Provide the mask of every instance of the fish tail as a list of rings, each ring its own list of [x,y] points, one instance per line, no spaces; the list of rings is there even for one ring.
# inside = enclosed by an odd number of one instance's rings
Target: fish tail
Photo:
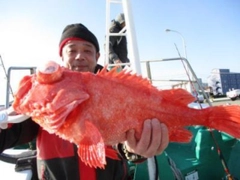
[[[204,121],[203,125],[217,130],[222,131],[236,138],[240,138],[240,106],[236,105],[225,105],[221,106],[215,106],[205,109],[207,112],[207,116],[206,121]]]

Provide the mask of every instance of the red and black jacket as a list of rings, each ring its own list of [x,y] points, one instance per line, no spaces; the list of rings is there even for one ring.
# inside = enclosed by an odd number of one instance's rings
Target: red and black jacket
[[[38,177],[41,177],[41,179],[74,179],[88,180],[95,179],[127,179],[127,164],[126,160],[120,160],[122,161],[107,159],[106,169],[94,169],[87,166],[81,161],[77,153],[77,147],[73,144],[67,141],[61,139],[55,135],[49,133],[41,129],[38,134],[37,144],[38,160]]]
[[[73,144],[60,138],[53,134],[50,134],[41,128],[30,119],[18,124],[14,124],[11,128],[1,131],[0,136],[0,152],[6,149],[29,142],[33,140],[37,137],[37,159],[38,179],[45,180],[89,180],[94,179],[98,180],[107,179],[122,180],[128,178],[128,174],[127,161],[123,159],[121,160],[117,160],[107,159],[107,164],[104,170],[102,169],[93,169],[81,162],[79,157],[77,153],[77,147]]]

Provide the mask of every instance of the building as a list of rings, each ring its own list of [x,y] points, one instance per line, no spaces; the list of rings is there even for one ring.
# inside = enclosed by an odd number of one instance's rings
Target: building
[[[234,73],[229,71],[231,70],[227,69],[214,69],[211,71],[211,75],[207,78],[208,84],[212,89],[214,95],[226,95],[226,91],[227,92],[230,90],[236,89],[240,89],[240,73]]]

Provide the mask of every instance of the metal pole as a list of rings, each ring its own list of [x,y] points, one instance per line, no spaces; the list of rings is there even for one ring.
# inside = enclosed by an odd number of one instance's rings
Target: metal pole
[[[183,36],[180,32],[173,30],[167,29],[164,31],[169,32],[174,32],[180,35],[181,37],[184,49],[184,55],[187,60],[186,44]]]
[[[186,45],[183,35],[179,32],[175,30],[167,29],[164,31],[169,32],[174,32],[180,35],[180,37],[181,37],[184,49],[184,54],[186,60],[187,58]],[[189,74],[190,82],[193,81],[194,81],[194,78],[193,74],[190,75],[191,72],[190,69],[187,68],[187,73]],[[189,87],[189,89],[192,93],[192,88],[190,84]],[[195,79],[196,81],[198,80],[196,79]]]
[[[111,0],[106,0],[106,21],[105,19],[106,23],[106,30],[105,28],[106,32],[105,47],[105,52],[104,65],[110,64],[109,63],[109,45],[110,31],[109,33],[110,21],[109,23],[110,19],[110,4]]]
[[[32,73],[36,73],[35,72],[36,67],[10,67],[8,68],[7,77],[6,92],[6,99],[5,108],[8,108],[10,105],[10,101],[9,103],[10,99],[9,96],[10,92],[9,92],[10,90],[13,91],[10,89],[11,85],[10,87],[11,72],[13,70],[30,70],[31,75]]]
[[[131,64],[133,65],[132,68],[137,74],[142,74],[141,71],[140,61],[139,56],[137,40],[135,30],[133,17],[131,9],[131,5],[130,0],[122,0],[123,5],[123,9],[125,16],[126,25],[128,36],[129,48],[129,52],[131,52],[131,56],[133,57],[130,57]]]

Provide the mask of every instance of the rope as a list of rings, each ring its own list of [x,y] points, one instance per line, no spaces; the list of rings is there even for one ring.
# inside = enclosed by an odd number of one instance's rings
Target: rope
[[[230,173],[229,168],[228,170],[227,164],[221,151],[220,147],[219,147],[217,142],[215,138],[212,130],[210,130],[210,133],[216,146],[217,150],[217,152],[221,161],[223,168],[227,176],[226,175],[227,180],[234,180],[234,178]]]
[[[210,128],[210,132],[215,144],[217,148],[217,151],[223,167],[225,172],[227,176],[226,175],[227,180],[234,180],[233,176],[230,173],[225,160],[219,146],[218,145],[218,144],[211,129]],[[181,60],[184,68],[188,77],[189,80],[191,80],[188,72],[184,63],[183,64],[183,60]],[[193,90],[196,95],[197,100],[198,99],[197,95],[196,90],[191,81],[190,82],[191,86]],[[179,52],[177,47],[175,43],[174,43],[178,53],[179,57],[181,58],[180,52]],[[201,103],[199,103],[200,107],[201,110],[202,108]]]
[[[170,167],[173,172],[175,179],[176,180],[184,180],[183,176],[181,172],[176,166],[175,162],[168,156],[168,160],[170,165]]]
[[[195,95],[195,97],[198,101],[197,101],[201,109],[202,109],[202,107],[201,103],[199,103],[199,100],[197,94],[198,94],[196,89],[193,84],[191,80],[189,72],[186,67],[186,66],[183,61],[181,57],[181,55],[178,49],[176,44],[174,43],[176,49],[180,58],[181,58],[181,61],[186,73],[191,86],[191,88],[193,91]]]

